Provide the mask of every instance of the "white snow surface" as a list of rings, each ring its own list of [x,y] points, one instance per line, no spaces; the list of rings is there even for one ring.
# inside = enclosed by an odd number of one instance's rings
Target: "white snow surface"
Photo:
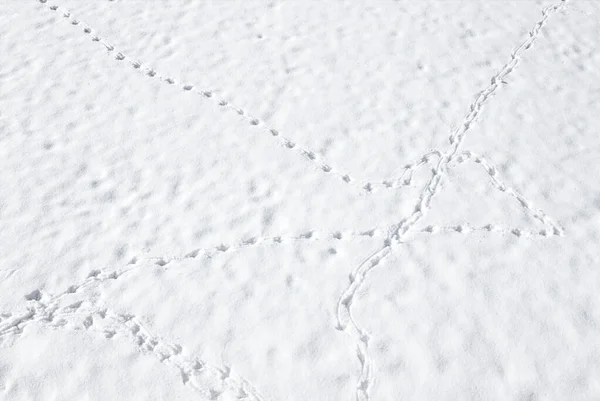
[[[375,401],[379,400],[586,401],[600,400],[600,295],[600,2],[593,0],[456,1],[452,0],[386,1],[4,0],[0,8],[0,400],[118,400]]]

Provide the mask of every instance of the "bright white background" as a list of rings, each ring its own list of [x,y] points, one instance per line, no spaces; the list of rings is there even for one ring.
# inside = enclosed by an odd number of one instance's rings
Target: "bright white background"
[[[383,245],[387,229],[412,213],[438,161],[435,157],[420,167],[407,187],[387,189],[380,182],[400,178],[405,166],[433,150],[447,151],[451,133],[462,125],[472,103],[530,33],[550,1],[303,2],[299,1],[97,1],[63,0],[59,3],[9,0],[0,5],[0,397],[4,400],[237,400],[454,400],[593,400],[600,397],[600,227],[600,69],[600,3],[574,0],[550,17],[519,64],[489,100],[468,131],[462,147],[496,166],[497,176],[552,219],[565,233],[555,237],[522,203],[493,186],[484,164],[470,160],[451,166],[426,214],[387,259],[370,272],[352,302],[352,318],[370,335],[367,363],[358,360],[356,335],[336,329],[336,307],[354,268]],[[368,392],[356,391],[364,363],[372,367]],[[361,187],[369,182],[375,185],[371,193]]]

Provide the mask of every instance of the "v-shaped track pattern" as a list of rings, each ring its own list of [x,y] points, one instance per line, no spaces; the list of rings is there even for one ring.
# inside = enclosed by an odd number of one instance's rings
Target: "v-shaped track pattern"
[[[564,0],[543,10],[542,17],[529,32],[527,39],[514,50],[509,60],[491,79],[489,85],[477,94],[461,124],[449,137],[449,145],[446,149],[429,151],[417,160],[406,165],[401,177],[371,182],[359,182],[346,173],[322,161],[315,152],[290,140],[263,121],[223,99],[218,99],[211,92],[160,73],[121,52],[96,33],[94,29],[77,19],[68,11],[45,0],[36,0],[50,10],[58,13],[93,41],[102,45],[115,60],[153,79],[157,79],[169,85],[178,85],[182,91],[195,93],[206,99],[214,100],[226,111],[235,113],[257,129],[270,135],[286,148],[301,154],[321,172],[334,176],[366,193],[371,193],[381,189],[398,189],[410,184],[415,171],[424,166],[432,167],[428,182],[422,187],[412,212],[387,226],[361,231],[339,231],[327,232],[312,230],[300,234],[250,238],[234,244],[221,244],[211,248],[194,249],[182,256],[171,258],[157,257],[135,258],[123,267],[115,269],[93,270],[85,280],[71,285],[63,292],[54,295],[35,290],[25,295],[27,304],[22,310],[0,314],[0,343],[11,344],[18,339],[27,325],[35,323],[57,328],[69,326],[98,332],[109,338],[119,335],[126,337],[142,352],[154,354],[159,361],[178,370],[183,383],[192,387],[206,399],[267,400],[246,379],[234,377],[230,366],[214,367],[196,357],[186,355],[181,345],[170,342],[154,334],[135,316],[119,314],[99,305],[85,294],[105,281],[116,280],[138,268],[142,259],[152,261],[159,266],[166,266],[178,260],[202,257],[258,246],[275,246],[279,244],[326,239],[340,241],[358,238],[379,238],[383,245],[352,270],[348,284],[337,303],[337,329],[346,332],[355,341],[360,370],[355,396],[358,401],[369,401],[375,375],[374,364],[369,354],[369,340],[371,336],[353,317],[352,306],[357,301],[356,295],[373,269],[381,265],[396,248],[418,234],[439,234],[454,233],[465,235],[474,232],[495,232],[525,238],[563,236],[563,230],[554,220],[538,209],[518,191],[506,184],[491,161],[472,152],[460,150],[468,132],[482,112],[485,105],[503,86],[507,77],[516,70],[523,54],[531,48],[549,18],[565,7],[569,0]],[[492,185],[499,191],[516,200],[526,213],[542,225],[540,230],[498,226],[492,223],[477,227],[467,223],[448,227],[431,225],[418,229],[418,223],[424,219],[449,170],[465,163],[471,163],[484,169]]]

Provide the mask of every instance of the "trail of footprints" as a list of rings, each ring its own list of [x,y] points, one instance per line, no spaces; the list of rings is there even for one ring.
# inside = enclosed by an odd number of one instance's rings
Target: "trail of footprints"
[[[314,152],[297,145],[263,122],[224,100],[217,100],[210,91],[202,91],[189,84],[180,84],[183,91],[193,91],[205,98],[216,100],[223,109],[234,111],[252,125],[260,125],[285,146],[298,152],[324,172],[338,177],[348,184],[357,185],[368,194],[384,188],[398,189],[411,184],[414,173],[419,169],[437,162],[432,169],[429,182],[423,187],[413,213],[395,225],[363,231],[339,231],[327,232],[315,230],[296,235],[251,238],[232,244],[221,244],[215,247],[194,249],[184,255],[168,259],[161,257],[135,258],[122,268],[91,271],[85,280],[70,286],[60,294],[52,295],[35,290],[25,295],[28,307],[24,312],[0,314],[0,344],[15,341],[27,325],[37,323],[56,328],[68,327],[98,332],[107,338],[128,337],[142,353],[152,353],[159,361],[177,369],[183,383],[190,386],[208,399],[266,400],[246,380],[233,378],[230,367],[212,368],[200,359],[186,356],[182,346],[174,344],[154,335],[133,315],[123,315],[95,305],[91,300],[81,299],[71,302],[72,298],[107,280],[115,280],[141,266],[141,260],[147,260],[165,268],[173,261],[202,257],[211,257],[217,254],[238,251],[246,248],[322,240],[337,241],[361,238],[383,238],[381,248],[356,267],[349,276],[349,285],[339,299],[337,311],[337,329],[346,331],[356,342],[357,357],[360,363],[360,376],[357,383],[356,398],[360,401],[369,400],[374,377],[373,365],[368,352],[370,335],[354,321],[351,309],[356,293],[372,269],[383,263],[396,246],[408,240],[409,236],[453,233],[462,235],[480,232],[493,232],[527,238],[561,236],[564,232],[555,222],[514,189],[509,187],[500,179],[496,167],[484,157],[469,151],[458,152],[461,143],[486,103],[518,64],[521,53],[531,47],[549,16],[563,8],[568,0],[562,0],[559,4],[544,9],[542,19],[536,23],[527,40],[514,51],[509,62],[491,80],[491,84],[477,96],[462,124],[450,137],[450,148],[444,152],[437,150],[430,151],[413,163],[407,164],[399,179],[358,184],[349,176],[320,161]],[[528,214],[544,226],[540,231],[504,227],[493,224],[474,226],[467,223],[454,226],[429,225],[420,229],[414,228],[430,207],[430,202],[439,191],[442,179],[449,168],[468,161],[473,162],[485,169],[492,185],[497,189],[515,199]],[[115,54],[115,60],[128,62],[134,69],[173,85],[179,81],[164,76],[119,52],[68,12],[55,5],[49,5],[50,10],[60,12],[72,25],[83,26],[83,32]],[[48,0],[37,0],[44,5]]]
[[[109,339],[117,337],[126,338],[142,353],[151,354],[161,362],[177,370],[183,384],[190,386],[207,399],[212,400],[223,399],[254,401],[266,400],[247,381],[235,377],[229,366],[215,367],[198,358],[186,355],[182,346],[168,341],[151,333],[136,316],[128,314],[118,314],[106,308],[99,308],[88,300],[77,300],[73,301],[63,298],[62,302],[52,301],[46,304],[38,299],[31,300],[28,311],[14,316],[10,313],[0,315],[0,343],[14,341],[23,331],[25,327],[31,324],[42,324],[51,328],[60,329],[67,327],[73,330],[84,330],[97,332]],[[39,298],[52,298],[41,294]]]
[[[151,334],[135,316],[117,314],[106,308],[96,306],[87,300],[69,301],[70,297],[91,290],[106,281],[115,280],[142,266],[142,259],[134,258],[125,266],[119,269],[93,270],[85,280],[67,287],[63,292],[56,295],[45,294],[36,289],[23,296],[28,303],[28,309],[18,314],[8,313],[0,314],[0,346],[10,345],[22,334],[25,327],[30,324],[42,324],[55,329],[64,328],[76,330],[84,329],[96,332],[110,339],[116,336],[129,338],[141,352],[154,354],[161,363],[165,363],[174,368],[180,373],[183,385],[188,385],[210,400],[236,399],[241,400],[266,400],[244,379],[234,379],[229,377],[230,367],[210,367],[200,359],[187,357],[184,364],[180,361],[183,357],[172,358],[181,354],[182,347],[177,344],[172,344]],[[360,237],[371,238],[385,238],[384,232],[381,228],[359,232],[336,232],[320,235],[311,232],[296,236],[264,238],[259,241],[243,241],[235,245],[225,245],[195,250],[183,256],[167,260],[163,258],[150,258],[156,265],[167,268],[172,261],[200,257],[210,257],[216,254],[234,252],[250,247],[283,244],[298,241],[316,241],[326,239],[342,240]],[[490,224],[480,227],[465,224],[456,226],[427,226],[417,234],[496,232],[516,235],[514,230]],[[519,236],[538,237],[539,233],[522,231]],[[206,380],[205,372],[211,373],[213,379]],[[365,362],[363,354],[359,352],[358,357],[361,362]],[[221,382],[213,378],[220,374]],[[362,338],[367,333],[360,333]]]
[[[529,202],[516,191],[508,188],[497,178],[497,170],[493,165],[469,152],[458,153],[469,130],[477,120],[485,105],[505,82],[506,77],[516,69],[522,53],[531,48],[549,17],[563,8],[568,0],[563,0],[558,4],[544,9],[542,19],[536,23],[529,33],[529,37],[511,54],[511,58],[491,80],[490,85],[480,92],[469,107],[470,110],[464,118],[462,123],[449,137],[450,146],[440,157],[429,181],[423,188],[412,213],[398,222],[384,246],[361,263],[350,275],[350,282],[338,300],[337,313],[337,329],[345,331],[354,339],[361,368],[356,393],[357,401],[370,401],[370,391],[373,384],[373,364],[368,351],[370,335],[354,320],[351,308],[357,292],[364,283],[369,273],[384,262],[394,249],[407,240],[411,230],[426,214],[434,197],[440,192],[442,182],[453,160],[473,157],[483,165],[496,188],[502,192],[506,192],[518,201],[533,218],[552,228],[551,235],[562,235],[562,229],[541,211],[534,209]],[[521,235],[521,231],[512,231],[516,235]]]
[[[204,89],[198,89],[194,84],[182,83],[177,79],[161,74],[151,67],[147,67],[138,61],[117,50],[114,46],[98,35],[94,29],[74,17],[71,12],[51,3],[49,9],[59,13],[73,25],[83,27],[83,33],[89,35],[92,41],[102,44],[109,53],[115,53],[114,58],[119,61],[127,62],[132,68],[149,77],[156,79],[169,85],[178,85],[182,91],[194,93],[206,99],[212,100],[223,109],[234,113],[253,126],[260,126],[264,132],[270,135],[286,148],[294,151],[316,166],[318,170],[337,177],[345,183],[355,186],[360,190],[367,193],[373,193],[383,189],[396,189],[409,184],[414,170],[428,162],[431,157],[440,152],[434,151],[424,155],[418,160],[405,166],[400,178],[369,181],[360,183],[349,174],[340,170],[321,160],[315,151],[300,145],[282,135],[280,131],[270,126],[264,121],[251,115],[247,111],[232,104],[226,99],[218,99],[212,91]],[[49,4],[47,0],[37,0],[43,4]]]

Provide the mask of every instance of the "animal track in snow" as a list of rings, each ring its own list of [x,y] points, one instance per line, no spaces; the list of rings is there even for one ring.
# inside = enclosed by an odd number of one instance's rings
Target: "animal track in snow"
[[[382,247],[367,258],[350,273],[348,285],[337,302],[337,329],[348,332],[355,342],[360,371],[356,392],[357,401],[370,400],[370,390],[374,381],[374,367],[368,351],[370,336],[354,319],[352,309],[356,294],[372,270],[386,261],[387,257],[412,234],[454,234],[465,235],[475,232],[494,232],[524,238],[563,236],[563,229],[542,211],[538,209],[518,191],[506,185],[499,177],[497,168],[486,158],[468,151],[458,152],[467,134],[488,101],[506,81],[507,76],[517,68],[522,54],[533,45],[549,17],[566,6],[567,0],[561,0],[558,4],[545,8],[542,17],[530,31],[527,39],[514,50],[509,61],[492,78],[489,85],[476,96],[461,124],[449,137],[450,146],[444,151],[432,150],[414,162],[406,165],[400,177],[396,179],[359,183],[343,172],[320,160],[315,152],[298,145],[261,120],[232,105],[226,100],[216,98],[212,92],[161,74],[124,54],[95,33],[93,29],[56,5],[49,5],[49,9],[59,13],[73,25],[79,28],[95,42],[99,42],[119,62],[127,63],[145,75],[214,101],[223,109],[235,112],[251,125],[269,134],[285,147],[298,153],[324,173],[336,176],[346,183],[356,185],[368,194],[384,188],[397,189],[411,184],[414,173],[419,169],[435,161],[429,181],[422,188],[412,213],[386,228],[361,232],[332,232],[310,231],[294,236],[254,237],[232,244],[222,244],[212,248],[192,250],[180,258],[145,258],[166,269],[172,261],[235,251],[251,247],[324,239],[333,240],[351,239],[359,237],[380,237],[384,239]],[[28,307],[21,313],[10,312],[0,315],[0,341],[14,340],[20,336],[24,327],[34,322],[52,327],[63,327],[72,324],[85,330],[101,332],[106,338],[128,337],[141,352],[152,353],[161,362],[179,369],[184,384],[189,384],[209,399],[218,399],[227,391],[233,392],[238,399],[264,399],[247,384],[232,381],[229,368],[209,368],[202,361],[184,356],[183,347],[168,342],[151,334],[134,315],[118,315],[107,309],[101,309],[89,301],[67,302],[70,296],[107,280],[115,280],[139,266],[142,259],[134,258],[129,264],[119,269],[107,270],[93,270],[84,281],[70,286],[64,292],[54,296],[35,290],[25,295]],[[493,186],[518,202],[525,212],[543,225],[541,231],[502,227],[491,223],[483,226],[473,226],[467,223],[446,227],[430,225],[421,229],[415,228],[431,207],[432,199],[441,191],[441,184],[449,169],[468,161],[473,162],[485,170]],[[216,381],[197,385],[198,379],[207,370],[211,371]],[[48,0],[37,0],[44,5]]]
[[[212,367],[202,360],[186,354],[182,346],[168,341],[151,333],[136,316],[127,314],[118,314],[108,309],[101,308],[90,301],[79,301],[68,303],[66,299],[57,299],[44,294],[41,298],[52,300],[47,303],[31,299],[27,312],[0,320],[0,343],[15,341],[29,324],[37,324],[54,329],[69,327],[75,330],[95,331],[108,339],[128,339],[140,352],[153,355],[162,363],[178,370],[183,383],[191,387],[209,400],[216,395],[220,396],[229,396],[231,400],[262,401],[267,400],[244,379],[235,377],[232,373],[230,366]]]
[[[399,178],[376,180],[362,183],[354,179],[351,175],[340,170],[323,161],[318,157],[316,152],[299,145],[290,139],[283,136],[280,131],[268,125],[265,121],[253,116],[247,111],[232,104],[227,100],[218,98],[209,90],[198,89],[196,85],[189,83],[182,83],[176,78],[160,74],[154,69],[150,67],[144,67],[143,63],[128,56],[122,52],[117,52],[114,47],[99,35],[94,34],[95,30],[87,24],[75,19],[69,11],[55,5],[49,5],[49,9],[57,12],[74,25],[80,25],[84,27],[82,32],[87,35],[91,35],[92,41],[100,43],[110,54],[116,52],[115,60],[126,62],[133,68],[150,77],[171,85],[178,85],[183,92],[194,93],[205,99],[211,99],[224,110],[231,111],[240,116],[249,124],[257,127],[277,140],[286,148],[294,151],[302,156],[306,160],[316,166],[318,170],[341,179],[345,183],[355,186],[360,190],[367,193],[372,193],[385,189],[399,189],[409,184],[414,172],[424,165],[434,156],[439,156],[439,152],[435,150],[420,157],[417,161],[405,165],[404,169]],[[48,1],[36,0],[46,5]]]
[[[431,206],[431,202],[436,194],[440,191],[441,184],[452,161],[460,158],[472,157],[471,153],[458,153],[468,131],[473,125],[488,101],[505,82],[506,77],[517,68],[521,53],[530,48],[537,38],[543,26],[551,15],[564,7],[568,0],[563,0],[558,4],[544,9],[542,19],[536,23],[530,31],[527,39],[511,54],[511,58],[491,80],[490,85],[479,93],[469,107],[470,110],[464,118],[462,123],[449,137],[450,146],[441,156],[430,180],[423,188],[414,209],[413,213],[399,221],[385,245],[362,262],[350,275],[350,282],[338,300],[337,313],[337,328],[348,332],[355,339],[361,370],[356,392],[357,401],[366,401],[370,399],[369,391],[373,381],[373,364],[368,352],[369,341],[370,335],[358,325],[353,317],[351,307],[357,292],[361,287],[370,271],[380,265],[399,244],[403,243],[413,227],[422,219]],[[497,177],[497,171],[492,164],[477,156],[473,159],[482,164],[498,190],[505,192],[517,199],[529,214],[546,225],[552,226],[552,233],[556,235],[562,235],[563,231],[549,218],[542,212],[533,209],[530,205],[518,192],[508,189]],[[512,230],[513,235],[521,236],[521,230]]]

